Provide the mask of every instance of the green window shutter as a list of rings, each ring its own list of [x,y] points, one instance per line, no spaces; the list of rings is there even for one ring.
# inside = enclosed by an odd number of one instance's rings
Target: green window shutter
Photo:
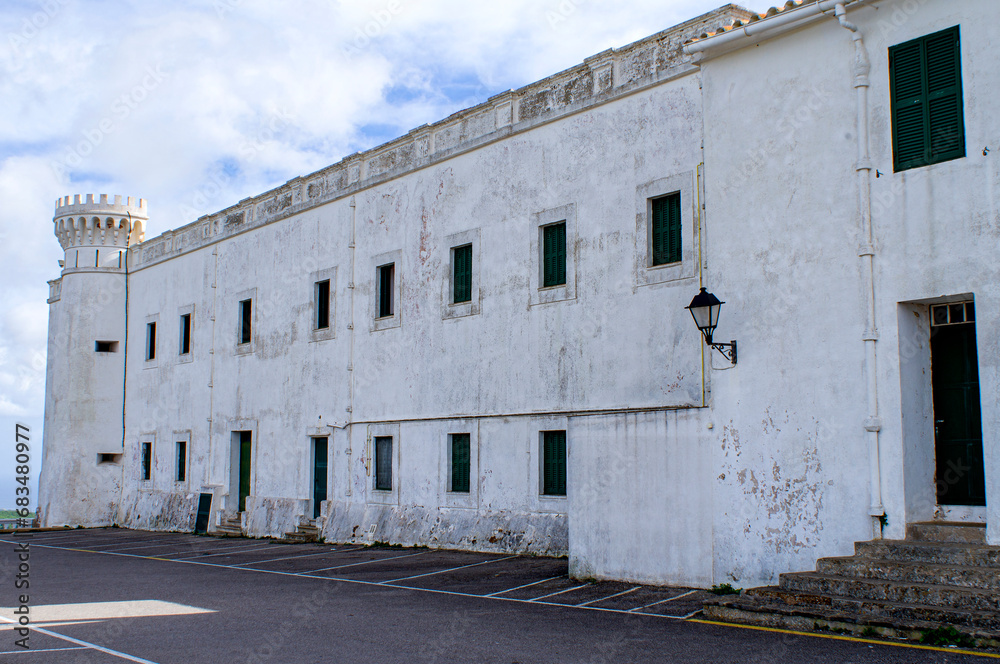
[[[966,156],[965,150],[959,31],[958,27],[929,37],[926,41],[928,110],[930,130],[930,162],[937,162]]]
[[[680,192],[651,200],[651,257],[653,266],[679,262],[682,260],[681,209]]]
[[[452,476],[451,491],[468,493],[470,489],[471,456],[470,451],[470,433],[452,434],[452,447],[451,454]]]
[[[566,495],[566,438],[565,431],[545,431],[543,435],[543,495]]]
[[[566,284],[566,226],[565,222],[543,226],[543,287],[557,286]]]
[[[930,35],[890,48],[890,86],[895,172],[966,156],[965,145],[960,56],[960,35],[958,26],[944,31]]]
[[[472,298],[472,244],[454,248],[453,300],[454,303],[469,302]]]

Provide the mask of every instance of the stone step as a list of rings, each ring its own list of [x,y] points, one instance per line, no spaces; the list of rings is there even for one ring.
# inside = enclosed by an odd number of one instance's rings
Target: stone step
[[[878,579],[863,579],[809,572],[798,572],[779,575],[779,585],[782,590],[799,592],[811,595],[822,595],[842,598],[872,600],[955,608],[961,610],[986,611],[1000,612],[1000,596],[995,591],[946,585],[901,582]]]
[[[868,558],[906,562],[924,562],[951,565],[984,567],[997,569],[1000,574],[1000,547],[995,546],[955,543],[897,540],[876,540],[855,543],[855,551],[857,556]]]
[[[984,612],[967,612],[917,605],[905,605],[896,603],[848,601],[827,606],[781,596],[790,594],[773,587],[770,593],[750,594],[711,600],[704,605],[703,615],[709,619],[799,630],[822,629],[868,636],[873,634],[894,638],[918,639],[923,632],[939,628],[943,623],[952,626],[959,632],[975,640],[983,647],[995,647],[1000,644],[1000,616]]]
[[[817,563],[817,573],[827,575],[861,579],[897,581],[908,583],[953,586],[965,588],[976,588],[1000,593],[1000,571],[994,568],[975,566],[963,566],[925,562],[915,562],[853,557],[821,558]]]
[[[986,544],[986,524],[976,524],[934,521],[936,522],[919,522],[907,524],[906,533],[906,539],[913,541],[925,541],[976,544]]]

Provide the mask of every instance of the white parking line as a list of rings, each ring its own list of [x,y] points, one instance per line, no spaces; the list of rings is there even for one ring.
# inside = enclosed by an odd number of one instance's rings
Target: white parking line
[[[331,577],[283,571],[237,567],[233,565],[194,560],[164,559],[136,554],[94,551],[82,549],[69,549],[59,546],[39,544],[38,547],[135,558],[149,560],[161,560],[167,562],[179,562],[183,564],[196,565],[247,572],[251,572],[358,585],[373,586],[477,599],[488,599],[499,601],[549,606],[564,609],[607,612],[673,620],[687,620],[702,611],[695,611],[685,616],[674,616],[666,614],[647,613],[639,610],[646,607],[639,607],[630,611],[591,606],[578,607],[570,604],[537,601],[537,599],[523,599],[500,596],[514,588],[490,596],[451,590],[401,585],[389,585],[385,582],[368,581],[341,577]],[[650,606],[689,595],[698,591],[690,591],[681,595],[648,605]],[[549,596],[581,588],[586,586],[578,586]],[[9,540],[0,540],[7,543],[16,543]],[[537,585],[538,581],[525,586]]]
[[[623,591],[604,597],[600,598],[574,605],[578,607],[583,607],[609,599],[623,595],[638,590],[642,586],[637,586],[630,589]]]
[[[476,566],[498,562],[517,557],[512,555],[502,558],[489,560],[467,565],[460,566],[458,567],[405,577],[388,581],[383,581],[382,584],[387,584],[429,576],[458,570]]]
[[[253,565],[300,558],[335,554],[364,549],[360,546],[355,548],[340,549],[308,554],[303,554],[296,556],[290,556],[273,559],[244,563],[234,564],[233,567],[240,567],[248,565]]]
[[[107,654],[141,664],[157,664],[149,660],[137,657],[78,639],[53,632],[49,630],[36,626],[32,626],[30,630],[43,634],[81,646],[85,649],[92,649]],[[12,621],[4,617],[0,616],[0,620],[10,623]]]
[[[76,647],[57,648],[43,649],[25,649],[17,651],[0,651],[0,655],[15,654],[21,654],[26,653],[30,654],[46,652],[71,651],[76,650],[87,650],[87,647],[80,646]]]
[[[568,575],[565,574],[554,577],[518,586],[486,595],[483,597],[493,597],[513,591],[533,586],[558,579],[564,578]]]
[[[301,574],[309,574],[317,572],[363,565],[385,561],[422,555],[428,553],[428,551],[423,551],[416,553],[396,556],[385,558],[376,559],[349,564],[304,571]]]
[[[191,560],[195,558],[201,558],[212,557],[222,555],[231,555],[237,553],[248,553],[268,549],[279,548],[283,548],[289,545],[274,545],[272,546],[264,546],[252,547],[248,549],[243,549],[229,550],[220,552],[188,557],[172,558],[170,560],[184,561]],[[116,553],[114,552],[106,552],[109,553]]]
[[[170,552],[157,555],[152,557],[157,557],[167,559],[182,559],[180,558],[167,558],[170,556],[187,556],[191,554],[196,554],[210,552],[219,552],[223,549],[226,551],[250,551],[261,548],[266,548],[267,542],[262,542],[259,544],[246,549],[247,544],[232,544],[228,548],[216,546],[211,548],[188,550]],[[112,551],[108,553],[114,553]]]
[[[118,544],[106,544],[100,546],[102,547],[120,547],[113,550],[118,551],[143,548],[147,548],[169,546],[163,542],[168,542],[171,540],[165,539],[161,540],[156,540],[156,543],[137,544],[133,543],[127,543],[129,546],[121,546]]]
[[[551,593],[528,600],[533,602],[550,597],[558,595],[575,590],[587,587],[590,584],[585,584],[578,586],[574,587]]]
[[[697,590],[693,590],[682,594],[655,602],[642,606],[633,608],[628,610],[628,612],[634,612],[638,613],[647,608],[660,604],[682,598],[698,592]]]

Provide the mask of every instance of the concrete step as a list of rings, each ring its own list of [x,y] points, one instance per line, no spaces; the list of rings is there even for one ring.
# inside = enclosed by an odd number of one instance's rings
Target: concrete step
[[[917,562],[857,557],[836,557],[820,559],[817,563],[817,572],[821,574],[859,579],[884,580],[908,583],[953,586],[965,588],[976,588],[1000,593],[1000,570],[991,567],[971,566],[964,566],[926,562],[921,561]]]
[[[974,640],[982,647],[995,647],[1000,645],[1000,616],[983,612],[965,612],[918,605],[864,602],[824,605],[782,596],[787,594],[774,587],[771,593],[753,594],[747,593],[737,597],[726,597],[706,602],[703,611],[705,617],[715,620],[798,630],[826,630],[866,636],[877,635],[893,638],[919,639],[923,632],[934,630],[944,624],[952,626],[959,632]]]
[[[898,540],[875,540],[855,543],[855,555],[867,558],[908,562],[921,562],[963,566],[976,566],[996,569],[1000,574],[1000,547],[994,546],[945,542]]]
[[[961,610],[1000,612],[1000,596],[994,590],[922,583],[902,582],[879,579],[862,579],[810,572],[780,574],[780,589],[788,591],[841,598],[872,600],[955,608]]]
[[[934,521],[932,522],[919,522],[908,524],[906,530],[906,539],[913,541],[945,542],[975,544],[986,544],[986,524],[977,524]]]

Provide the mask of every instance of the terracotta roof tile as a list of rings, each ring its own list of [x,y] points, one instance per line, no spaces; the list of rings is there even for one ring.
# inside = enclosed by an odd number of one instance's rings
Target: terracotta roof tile
[[[770,7],[766,12],[760,13],[751,13],[749,19],[744,21],[739,19],[728,25],[721,25],[715,31],[703,33],[696,38],[692,39],[685,43],[691,43],[706,39],[750,24],[803,6],[817,2],[819,0],[789,0],[781,7],[774,6]]]

